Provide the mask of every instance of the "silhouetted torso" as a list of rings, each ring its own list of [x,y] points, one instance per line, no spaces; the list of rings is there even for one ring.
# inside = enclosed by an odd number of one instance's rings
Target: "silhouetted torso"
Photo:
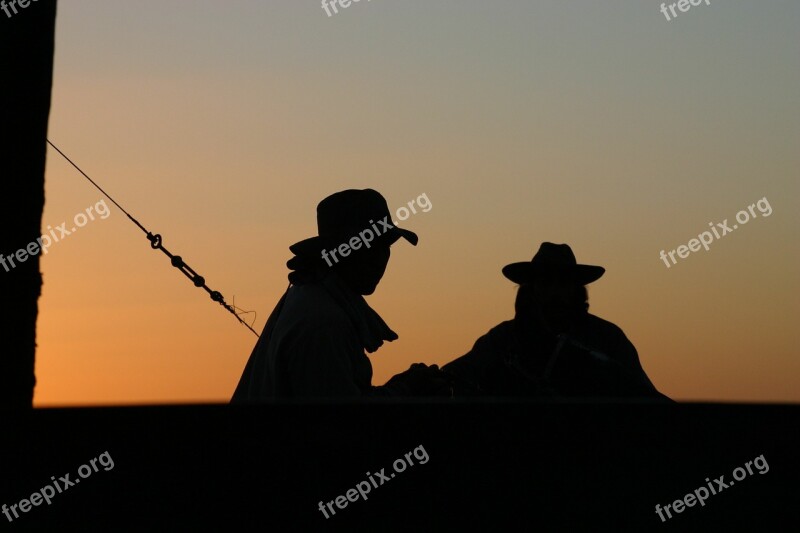
[[[253,401],[275,398],[346,397],[392,394],[392,387],[371,387],[372,365],[363,350],[375,351],[385,340],[393,340],[397,337],[362,297],[348,289],[332,272],[321,281],[291,286],[273,313],[252,353],[233,398],[232,402]]]
[[[483,394],[497,396],[606,397],[612,396],[661,398],[642,368],[635,348],[616,325],[587,313],[570,330],[568,337],[563,340],[539,326],[514,320],[503,322],[478,339],[470,352],[446,365],[444,369],[465,381],[479,387]],[[552,365],[547,376],[548,365]]]

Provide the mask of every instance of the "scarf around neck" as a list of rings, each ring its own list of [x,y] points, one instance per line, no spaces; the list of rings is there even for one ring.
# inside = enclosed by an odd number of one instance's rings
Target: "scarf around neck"
[[[355,327],[361,342],[367,352],[372,353],[382,346],[385,341],[395,341],[399,336],[393,331],[389,327],[376,311],[371,308],[362,295],[356,293],[346,286],[342,280],[334,272],[330,272],[321,280],[321,284],[334,300],[345,312]]]

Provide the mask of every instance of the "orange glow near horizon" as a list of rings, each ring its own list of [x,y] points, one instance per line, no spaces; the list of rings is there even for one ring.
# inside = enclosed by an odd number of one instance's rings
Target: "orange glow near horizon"
[[[637,348],[644,369],[661,392],[681,401],[799,402],[798,332],[788,321],[798,315],[798,165],[800,70],[795,47],[780,45],[796,31],[800,6],[753,6],[740,1],[668,24],[653,6],[494,6],[469,0],[448,9],[373,2],[328,18],[318,4],[197,1],[189,12],[182,2],[165,2],[147,11],[119,1],[60,3],[49,138],[150,230],[233,304],[258,313],[253,327],[259,332],[287,285],[288,245],[316,233],[315,207],[324,196],[345,188],[377,188],[393,210],[426,193],[433,207],[399,224],[420,234],[419,247],[397,242],[384,280],[368,301],[401,337],[370,356],[377,385],[416,362],[441,365],[468,351],[479,336],[513,315],[514,285],[499,272],[506,263],[529,260],[542,241],[570,243],[579,262],[606,266],[606,276],[589,286],[591,312],[620,326]],[[38,326],[36,406],[228,402],[257,338],[188,280],[108,201],[110,211],[51,246],[41,263],[44,279]],[[52,149],[48,151],[43,229],[59,226],[103,197]],[[674,249],[764,197],[772,209],[667,269],[658,252]],[[746,34],[731,28],[758,8],[761,17],[748,19]]]

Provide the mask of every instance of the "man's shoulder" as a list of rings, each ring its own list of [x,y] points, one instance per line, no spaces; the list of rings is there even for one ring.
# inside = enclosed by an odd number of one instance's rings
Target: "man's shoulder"
[[[310,283],[306,284],[293,286],[289,289],[280,318],[284,325],[291,324],[303,324],[333,327],[342,327],[350,323],[344,311],[335,301],[325,288],[321,284]]]
[[[587,313],[586,318],[586,323],[587,327],[601,331],[617,334],[624,334],[622,329],[615,324],[590,313]]]
[[[478,339],[475,344],[475,348],[492,348],[492,350],[505,350],[511,345],[515,336],[514,320],[509,320],[500,323],[492,328],[485,334]]]
[[[514,330],[514,320],[508,320],[503,322],[502,322],[490,329],[485,335],[489,337],[498,337],[496,338],[506,337],[512,334]]]
[[[631,344],[629,340],[622,329],[614,323],[591,314],[587,313],[584,331],[587,336],[587,341],[591,343],[599,343],[606,346],[618,346]]]

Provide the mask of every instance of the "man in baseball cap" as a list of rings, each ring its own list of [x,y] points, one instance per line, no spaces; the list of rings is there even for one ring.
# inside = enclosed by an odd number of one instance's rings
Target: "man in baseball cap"
[[[340,191],[322,200],[317,207],[318,234],[289,246],[295,256],[288,261],[290,285],[271,315],[248,361],[232,399],[234,403],[250,402],[281,398],[352,398],[374,396],[422,396],[450,394],[450,384],[437,367],[418,363],[380,387],[371,386],[372,366],[365,352],[374,352],[386,341],[394,341],[399,337],[367,303],[363,296],[373,293],[384,274],[390,257],[390,246],[401,238],[416,246],[418,239],[417,234],[394,225],[384,196],[372,189]]]

